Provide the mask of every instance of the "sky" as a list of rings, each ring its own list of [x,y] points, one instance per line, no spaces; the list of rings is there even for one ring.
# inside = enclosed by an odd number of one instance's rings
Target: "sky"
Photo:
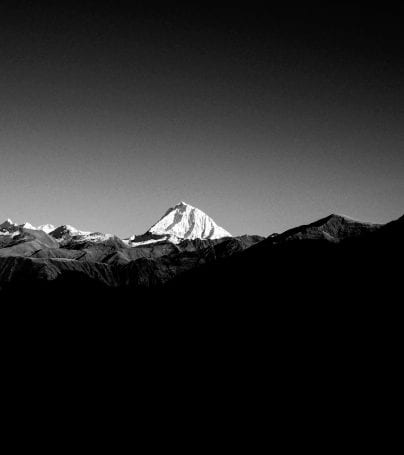
[[[237,7],[235,2],[205,2],[201,5],[177,2],[163,8],[152,2],[30,2],[5,0],[0,3],[0,218],[35,224],[70,224],[80,229],[112,233],[122,237],[142,233],[180,200],[202,209],[231,234],[270,234],[338,212],[363,221],[387,222],[404,214],[404,44],[401,14],[382,7],[363,10],[353,2],[318,8],[265,8],[252,1]]]

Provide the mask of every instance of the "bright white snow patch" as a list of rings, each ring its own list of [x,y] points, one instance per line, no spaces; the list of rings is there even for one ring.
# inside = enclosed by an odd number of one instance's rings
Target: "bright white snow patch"
[[[12,228],[13,230],[17,228],[19,229],[40,230],[44,231],[44,232],[48,233],[54,230],[55,228],[52,224],[48,224],[42,225],[38,227],[33,226],[30,222],[26,222],[22,224],[17,224],[12,221],[12,220],[8,219],[2,224],[0,224],[0,230],[3,229]]]
[[[179,239],[216,239],[224,237],[231,237],[231,234],[221,227],[216,224],[213,220],[201,210],[183,202],[181,202],[169,210],[156,224],[152,226],[148,232],[152,234],[163,235],[169,235]]]
[[[16,235],[19,233],[19,229],[18,225],[13,222],[12,220],[8,219],[6,221],[1,224],[0,225],[0,234],[3,235]]]
[[[62,225],[55,229],[50,232],[50,235],[60,242],[67,241],[80,242],[87,241],[98,242],[105,241],[109,239],[115,237],[111,234],[106,234],[98,232],[84,231],[78,229],[70,225]]]
[[[48,234],[54,230],[55,230],[55,226],[51,224],[43,224],[45,225],[40,225],[37,229],[42,231]]]
[[[130,245],[135,247],[138,246],[146,245],[150,244],[157,243],[168,240],[168,237],[164,237],[166,238],[152,239],[143,241],[139,241],[139,242],[128,240],[130,241],[124,242]]]
[[[21,228],[33,230],[37,230],[38,229],[31,224],[32,223],[26,222],[24,224],[20,225]]]

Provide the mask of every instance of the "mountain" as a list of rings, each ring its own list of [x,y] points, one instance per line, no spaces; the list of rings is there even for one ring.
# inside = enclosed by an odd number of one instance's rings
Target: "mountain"
[[[379,224],[355,220],[346,216],[337,214],[332,214],[328,216],[306,225],[302,225],[288,230],[280,234],[273,234],[267,237],[264,241],[260,243],[259,248],[265,248],[277,244],[282,244],[289,242],[300,240],[323,240],[327,242],[338,243],[345,239],[358,237],[367,233],[376,231],[384,225]]]
[[[79,235],[86,235],[91,233],[89,232],[81,231],[72,226],[68,225],[62,225],[50,232],[51,236],[58,240],[67,240]]]
[[[4,235],[0,237],[0,257],[21,256],[25,257],[30,256],[38,251],[50,249],[58,247],[58,242],[43,231],[26,229],[18,227],[19,228],[10,235]]]
[[[216,239],[226,237],[231,237],[231,234],[218,225],[207,215],[201,210],[183,202],[180,203],[168,210],[164,216],[155,224],[149,229],[149,233],[160,235],[169,235],[184,239]]]
[[[11,235],[16,232],[18,232],[19,228],[17,224],[14,223],[11,219],[7,219],[6,221],[1,224],[0,225],[0,235]]]
[[[17,225],[9,220],[2,225],[3,234],[0,240],[0,286],[15,290],[15,286],[22,281],[30,282],[26,289],[32,289],[49,281],[57,283],[69,283],[67,291],[78,292],[78,283],[92,289],[92,283],[103,287],[132,289],[137,293],[140,288],[145,289],[162,286],[175,277],[192,269],[237,253],[263,240],[262,236],[247,236],[233,237],[202,211],[182,202],[166,212],[164,216],[145,233],[124,241],[114,236],[98,232],[82,231],[70,225],[62,225],[53,230],[51,225],[44,225],[40,229],[28,224]]]
[[[68,225],[60,226],[47,234],[44,230],[27,228],[8,220],[0,225],[0,287],[13,294],[20,291],[32,294],[48,289],[77,298],[91,297],[94,288],[119,290],[123,299],[130,301],[147,291],[158,293],[165,302],[185,295],[193,296],[191,300],[202,298],[207,302],[217,301],[230,302],[241,298],[250,302],[278,302],[280,293],[286,298],[299,296],[332,299],[337,293],[332,289],[336,286],[339,294],[353,279],[369,287],[367,275],[371,277],[372,286],[377,283],[376,274],[383,277],[386,269],[394,277],[394,270],[389,267],[389,259],[400,259],[402,255],[404,217],[385,225],[362,222],[340,215],[333,214],[309,224],[299,226],[281,233],[265,237],[247,235],[233,237],[200,210],[182,202],[167,211],[165,215],[144,234],[125,241],[108,234],[81,231]]]
[[[39,228],[34,227],[31,223],[27,222],[26,222],[21,225],[19,225],[20,228],[33,230],[37,230]]]
[[[151,244],[140,247],[130,247],[114,239],[104,242],[71,243],[64,245],[41,231],[30,231],[40,233],[50,240],[50,244],[18,241],[6,248],[0,248],[0,289],[2,285],[14,292],[19,291],[18,284],[23,281],[29,284],[20,290],[35,293],[38,286],[43,286],[45,281],[55,281],[63,287],[68,282],[68,289],[64,289],[64,294],[68,292],[79,298],[95,285],[111,288],[133,290],[134,296],[142,289],[149,289],[161,287],[177,276],[195,268],[243,250],[261,239],[260,237],[250,237],[210,240],[186,240],[178,244],[167,242],[160,244]],[[79,287],[86,283],[85,288]]]
[[[129,239],[131,243],[135,243],[142,244],[165,240],[177,243],[183,240],[194,240],[192,239],[213,240],[228,237],[232,237],[230,233],[218,225],[204,212],[184,202],[181,202],[168,210],[159,221],[152,226],[146,233],[141,236],[134,236]]]
[[[51,224],[43,224],[45,225],[41,225],[36,229],[41,230],[48,234],[53,231],[55,230],[55,226]]]
[[[48,233],[49,235],[56,239],[60,242],[64,244],[75,242],[77,243],[90,242],[100,242],[108,240],[114,237],[114,236],[110,234],[106,234],[99,232],[81,231],[72,226],[68,225],[62,225]]]
[[[306,312],[305,316],[314,309],[320,314],[326,311],[335,311],[335,316],[350,306],[352,313],[357,310],[357,303],[365,305],[377,298],[380,304],[394,300],[400,281],[400,265],[404,252],[404,217],[384,225],[361,222],[339,215],[334,214],[312,223],[298,227],[270,237],[238,253],[178,276],[168,284],[167,291],[173,295],[179,292],[187,294],[194,289],[203,289],[204,295],[215,295],[216,300],[232,302],[240,299],[246,302],[259,302],[269,305],[270,312],[293,311],[293,317]]]
[[[84,238],[91,237],[94,241],[107,239],[111,237],[111,235],[97,232],[93,233],[94,232],[81,231],[70,225],[63,225],[56,228],[51,224],[46,224],[36,227],[28,222],[21,224],[15,224],[12,220],[8,219],[0,225],[0,235],[6,235],[24,230],[29,230],[42,231],[60,241],[67,240],[83,240]]]
[[[275,242],[300,239],[322,239],[333,242],[339,242],[346,238],[360,236],[361,234],[379,229],[381,225],[362,221],[358,221],[343,215],[333,214],[307,225],[303,225],[286,231],[280,235],[274,236],[272,237]]]
[[[40,230],[46,232],[44,233],[49,233],[55,229],[55,228],[52,224],[48,224],[42,225],[38,227],[33,226],[30,222],[26,222],[22,224],[17,224],[12,221],[13,220],[7,219],[6,221],[1,224],[0,225],[0,235],[15,232],[21,230],[19,229]]]

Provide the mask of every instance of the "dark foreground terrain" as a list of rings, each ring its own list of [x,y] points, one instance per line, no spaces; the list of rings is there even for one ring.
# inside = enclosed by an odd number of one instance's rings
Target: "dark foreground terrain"
[[[52,261],[35,263],[40,268],[32,274],[32,262],[23,257],[0,258],[3,279],[1,295],[4,351],[9,358],[7,377],[20,398],[32,411],[26,418],[38,421],[37,410],[43,408],[42,395],[50,396],[56,410],[68,411],[88,429],[87,412],[77,411],[87,407],[105,421],[108,409],[119,409],[119,425],[130,425],[125,414],[129,411],[145,422],[158,417],[164,424],[181,422],[180,439],[185,431],[195,443],[196,414],[203,433],[206,424],[245,449],[254,447],[254,433],[280,435],[284,444],[336,447],[353,436],[374,441],[368,430],[376,427],[378,434],[386,423],[391,432],[397,425],[390,408],[396,406],[400,380],[402,333],[402,261],[404,249],[404,217],[382,226],[359,224],[335,215],[263,240],[233,239],[215,243],[188,243],[185,251],[145,258],[125,262],[126,277],[135,277],[121,286],[113,286],[107,281],[121,279],[117,270],[100,262],[85,262],[77,268],[51,268]]]
[[[178,245],[166,243],[136,248],[125,247],[117,239],[98,244],[75,245],[63,249],[52,243],[41,248],[45,234],[26,230],[23,238],[14,248],[26,248],[36,242],[29,257],[4,255],[4,247],[0,251],[0,293],[3,304],[46,302],[55,305],[66,303],[71,305],[132,304],[140,309],[154,304],[162,307],[173,304],[195,312],[200,304],[202,312],[211,307],[214,311],[233,312],[237,308],[252,311],[287,312],[289,308],[295,312],[328,312],[330,316],[343,311],[364,312],[364,318],[372,302],[378,302],[378,306],[399,305],[398,292],[401,282],[404,241],[404,217],[384,225],[361,223],[336,215],[332,215],[307,226],[302,226],[264,239],[257,236],[248,236],[210,241],[185,241]]]

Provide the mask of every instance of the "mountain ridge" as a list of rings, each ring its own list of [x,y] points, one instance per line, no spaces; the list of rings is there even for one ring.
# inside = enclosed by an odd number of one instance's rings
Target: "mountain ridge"
[[[166,234],[185,239],[192,239],[196,238],[207,239],[215,239],[223,237],[231,237],[231,234],[218,225],[205,213],[201,210],[182,201],[166,212],[164,216],[156,223],[152,225],[148,232],[152,234],[164,235]]]
[[[135,235],[123,240],[130,244],[140,244],[151,243],[155,241],[169,241],[176,243],[186,239],[216,239],[226,237],[231,237],[230,233],[216,224],[214,220],[201,210],[183,201],[168,209],[160,219],[155,223],[143,234]],[[37,227],[28,222],[21,224],[14,223],[11,219],[8,219],[0,225],[0,233],[8,234],[12,232],[16,232],[21,229],[40,230],[61,241],[72,240],[82,241],[88,238],[95,241],[101,241],[116,236],[107,233],[86,231],[78,229],[68,224],[64,224],[56,227],[52,224],[44,224]],[[140,241],[133,241],[138,238]]]
[[[169,241],[173,243],[178,243],[184,240],[200,239],[205,240],[209,239],[213,240],[232,236],[229,232],[216,224],[216,222],[203,211],[182,201],[177,204],[166,211],[162,217],[155,223],[143,234],[139,236],[132,236],[127,240],[131,245],[142,245],[150,243],[165,241]]]
[[[183,201],[169,208],[144,234],[134,234],[129,237],[123,238],[115,235],[97,231],[93,232],[91,231],[78,229],[68,224],[64,224],[56,227],[52,224],[43,224],[36,227],[29,222],[18,224],[9,219],[0,224],[0,235],[5,235],[16,232],[20,229],[40,230],[58,239],[63,237],[62,232],[70,239],[76,237],[76,241],[83,241],[87,237],[92,237],[93,240],[105,240],[112,237],[120,238],[129,245],[138,245],[155,242],[169,241],[178,242],[188,238],[193,239],[199,238],[204,239],[212,238],[211,239],[227,237],[232,237],[232,234],[216,224],[214,220],[201,210]],[[281,235],[292,234],[295,230],[303,228],[318,227],[322,225],[329,226],[332,224],[352,224],[377,227],[383,224],[357,220],[347,215],[335,213],[331,214],[313,222],[283,231]],[[196,229],[192,229],[193,219],[193,211],[199,214],[202,219]],[[199,226],[204,222],[209,226],[208,232]],[[185,223],[182,219],[182,212],[187,212],[188,218]],[[171,224],[164,220],[173,213]],[[281,234],[273,233],[267,237],[276,237]],[[179,224],[183,230],[176,229]]]
[[[188,289],[191,294],[193,289],[209,289],[220,288],[224,298],[235,293],[239,287],[247,294],[255,290],[248,287],[255,283],[260,289],[268,283],[279,278],[287,290],[287,276],[293,276],[303,287],[308,285],[301,278],[312,273],[321,276],[325,283],[331,283],[331,276],[323,273],[332,269],[334,275],[346,276],[342,267],[354,267],[341,261],[344,254],[354,262],[361,258],[353,257],[353,251],[364,251],[369,257],[375,244],[380,252],[387,236],[397,239],[404,238],[402,230],[404,217],[384,225],[356,221],[340,215],[332,214],[306,225],[302,225],[279,234],[273,234],[267,237],[245,235],[232,237],[173,239],[166,230],[175,219],[175,209],[167,212],[170,217],[163,226],[165,234],[144,234],[140,242],[126,242],[116,237],[100,238],[96,232],[89,236],[76,235],[78,230],[70,230],[69,236],[65,237],[62,231],[58,238],[39,230],[26,229],[13,223],[2,224],[3,228],[16,229],[13,233],[0,235],[0,286],[15,292],[21,283],[30,283],[26,289],[35,288],[40,282],[57,281],[55,289],[66,285],[66,290],[76,295],[77,286],[89,290],[96,286],[131,289],[135,294],[141,289],[162,289],[175,279],[172,289]],[[396,255],[400,254],[393,245],[388,248]],[[182,206],[180,214],[193,210]],[[147,235],[154,235],[153,241],[146,243]],[[190,226],[181,226],[183,235]]]

